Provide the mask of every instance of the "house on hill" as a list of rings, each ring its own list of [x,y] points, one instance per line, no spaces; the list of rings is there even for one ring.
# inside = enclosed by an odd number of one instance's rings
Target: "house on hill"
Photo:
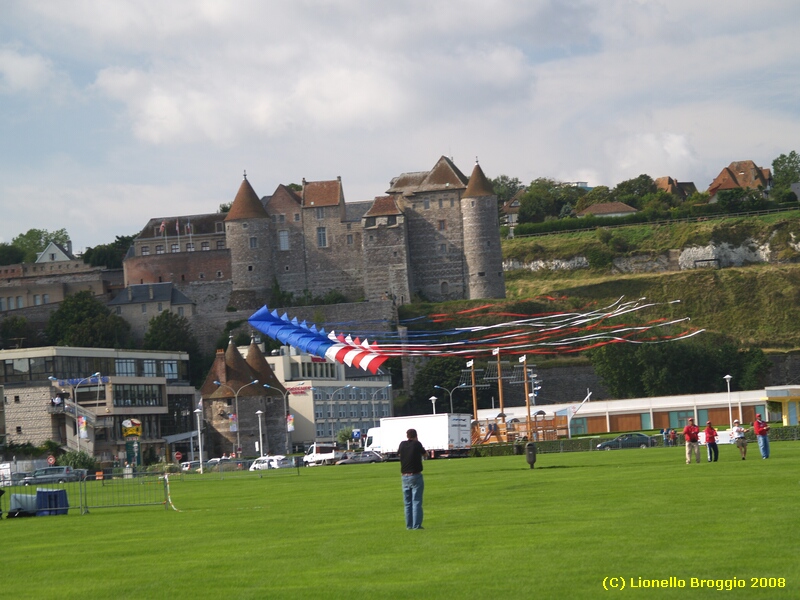
[[[664,191],[684,201],[698,190],[693,182],[680,182],[669,176],[664,176],[654,180],[657,189]]]
[[[638,210],[622,202],[610,202],[608,203],[601,203],[590,205],[585,209],[577,213],[578,218],[585,217],[590,215],[600,217],[622,217],[637,213]]]
[[[708,190],[710,203],[716,202],[716,196],[717,192],[741,188],[759,190],[766,196],[772,186],[772,177],[770,169],[758,167],[752,160],[732,162],[728,167],[724,168],[716,178],[710,184]]]

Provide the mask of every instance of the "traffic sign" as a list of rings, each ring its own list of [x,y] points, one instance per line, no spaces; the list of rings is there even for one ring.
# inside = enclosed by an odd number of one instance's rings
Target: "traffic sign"
[[[55,456],[51,455],[49,455],[47,459],[47,461],[48,465],[52,465],[51,466],[55,464],[56,460]]]
[[[174,454],[175,460],[178,462],[180,462],[183,457],[182,453],[180,451],[176,451]]]

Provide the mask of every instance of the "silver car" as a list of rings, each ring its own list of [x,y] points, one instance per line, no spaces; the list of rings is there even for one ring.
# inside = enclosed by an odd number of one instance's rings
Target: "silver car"
[[[48,483],[60,483],[80,481],[80,474],[70,466],[54,466],[35,470],[33,475],[24,478],[21,483],[25,486]]]

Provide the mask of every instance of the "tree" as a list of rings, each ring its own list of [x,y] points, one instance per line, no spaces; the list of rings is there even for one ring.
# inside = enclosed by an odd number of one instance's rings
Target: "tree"
[[[623,181],[618,184],[611,193],[611,198],[607,201],[615,201],[622,202],[636,208],[642,208],[641,203],[643,198],[649,194],[654,194],[657,190],[654,180],[648,175],[642,174],[635,178]]]
[[[449,390],[459,385],[462,370],[465,364],[464,358],[433,358],[419,369],[415,377],[411,392],[408,409],[410,414],[423,414],[430,413],[432,408],[429,398],[434,395],[438,397],[437,412],[449,412],[449,397],[447,393],[434,387],[438,385]],[[455,391],[453,395],[454,412],[463,412],[472,413],[472,399],[466,391]]]
[[[116,236],[115,241],[111,243],[87,248],[83,255],[83,259],[84,263],[94,266],[103,266],[110,269],[115,269],[122,268],[122,263],[124,258],[133,242],[135,236]]]
[[[782,154],[775,159],[772,164],[773,189],[777,191],[786,190],[790,188],[791,184],[800,182],[800,155],[793,150],[788,155]]]
[[[527,223],[542,222],[548,217],[558,217],[565,205],[577,206],[579,201],[586,193],[584,189],[570,184],[546,178],[538,178],[531,183],[520,199],[519,223]]]
[[[22,263],[24,261],[25,253],[23,250],[13,245],[5,243],[0,243],[0,266],[5,265],[9,265]]]
[[[516,176],[513,178],[506,175],[501,175],[490,180],[494,194],[497,196],[498,202],[501,205],[510,200],[521,190],[525,187]]]
[[[84,451],[69,451],[58,457],[57,464],[61,466],[70,466],[75,469],[85,469],[92,474],[96,471],[96,463],[95,459]]]
[[[232,201],[227,203],[222,203],[219,205],[218,212],[223,214],[229,212],[232,205]]]
[[[707,333],[702,338],[670,343],[637,345],[622,343],[606,345],[591,352],[589,356],[596,373],[600,376],[609,392],[617,398],[648,397],[697,393],[721,392],[727,388],[723,376],[730,373],[739,389],[756,389],[763,386],[771,365],[760,349],[741,350],[733,340],[723,335]]]
[[[578,213],[591,205],[605,203],[611,201],[611,190],[606,186],[596,186],[578,200],[574,208]]]
[[[347,427],[340,429],[337,433],[337,442],[342,445],[346,445],[352,440],[353,428],[351,427]]]
[[[191,330],[189,321],[184,317],[170,311],[165,311],[150,320],[143,342],[143,348],[149,350],[180,351],[189,353],[190,376],[192,383],[199,385],[203,382],[204,361],[199,349],[199,345]]]
[[[58,309],[50,316],[46,329],[47,336],[51,344],[81,347],[132,348],[130,325],[122,318],[112,314],[105,305],[91,295],[90,291],[83,291],[66,298]]]
[[[0,348],[18,348],[35,347],[39,345],[39,332],[30,324],[26,318],[17,315],[13,315],[5,318],[0,325]]]
[[[35,262],[38,256],[46,247],[50,242],[54,242],[64,246],[68,244],[70,239],[66,229],[62,229],[52,232],[42,229],[31,229],[27,232],[19,235],[12,239],[12,245],[23,251],[24,255],[23,262],[30,263]]]

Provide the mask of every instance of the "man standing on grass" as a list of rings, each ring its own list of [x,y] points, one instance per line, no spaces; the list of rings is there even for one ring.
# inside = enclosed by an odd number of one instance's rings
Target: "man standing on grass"
[[[718,457],[717,432],[713,427],[710,420],[706,422],[706,427],[704,431],[708,457],[708,462],[718,462]]]
[[[770,427],[762,419],[762,414],[756,414],[756,419],[753,424],[753,431],[757,438],[760,452],[763,459],[768,459],[770,455],[770,450],[768,434]]]
[[[398,450],[401,465],[402,484],[404,500],[405,518],[407,529],[422,529],[423,511],[422,503],[423,499],[424,483],[422,472],[423,468],[422,461],[427,452],[417,438],[417,433],[415,429],[408,429],[407,434],[407,440],[400,443]]]
[[[696,462],[700,464],[699,441],[699,428],[694,423],[693,418],[689,418],[688,423],[684,429],[683,432],[685,438],[686,452],[686,465],[691,463],[692,452],[696,457]]]

